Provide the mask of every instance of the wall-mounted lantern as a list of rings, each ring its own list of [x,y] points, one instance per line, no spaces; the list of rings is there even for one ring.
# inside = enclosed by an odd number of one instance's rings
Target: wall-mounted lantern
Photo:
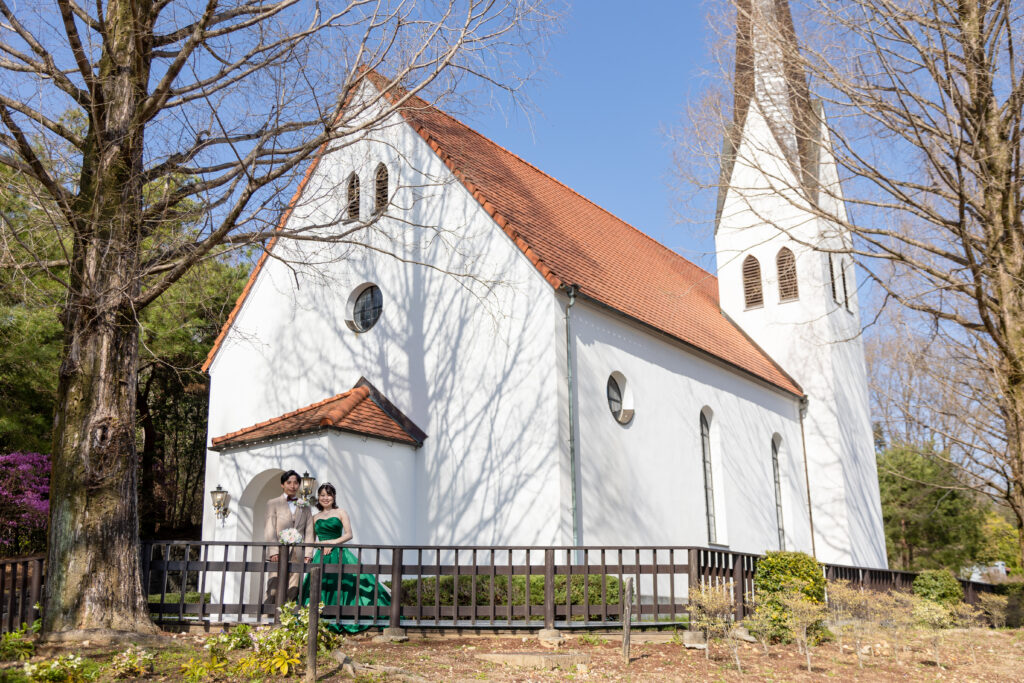
[[[230,512],[228,505],[229,494],[218,484],[215,490],[211,491],[211,497],[215,514],[218,519],[224,520],[229,516]]]

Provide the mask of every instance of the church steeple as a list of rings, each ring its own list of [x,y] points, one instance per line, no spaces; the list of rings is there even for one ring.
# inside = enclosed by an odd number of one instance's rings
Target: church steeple
[[[817,167],[820,118],[811,100],[806,75],[800,63],[799,52],[791,11],[787,0],[738,0],[733,120],[729,137],[730,151],[737,150],[752,102],[756,103],[796,178],[812,194],[817,181]],[[731,168],[724,168],[723,181],[728,182]]]
[[[793,445],[805,456],[805,474],[818,558],[827,562],[881,566],[885,563],[884,531],[881,516],[855,276],[849,257],[847,236],[814,208],[827,204],[843,212],[839,178],[820,105],[811,100],[806,73],[802,64],[789,5],[785,0],[738,0],[733,120],[725,139],[719,207],[715,233],[720,308],[800,384],[807,397],[801,443]]]

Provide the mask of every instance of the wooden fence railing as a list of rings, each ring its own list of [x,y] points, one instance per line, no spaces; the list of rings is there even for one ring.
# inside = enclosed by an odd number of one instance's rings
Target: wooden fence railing
[[[31,624],[40,616],[36,607],[42,596],[44,555],[35,556],[18,558],[0,558],[0,633],[6,633],[20,628],[22,624]]]
[[[351,554],[345,564],[324,564],[323,585],[359,585],[365,600],[324,606],[321,617],[370,626],[489,629],[622,627],[624,579],[634,578],[631,623],[637,627],[686,627],[689,623],[687,587],[710,583],[731,586],[737,620],[749,613],[758,556],[715,549],[688,547],[371,546],[345,545]],[[192,541],[154,541],[141,544],[142,585],[148,596],[153,620],[164,625],[203,624],[231,622],[271,623],[286,600],[303,598],[303,587],[312,564],[290,559],[277,544]],[[0,561],[0,633],[36,619],[43,577],[42,556]],[[869,590],[910,590],[916,573],[825,564],[826,579],[847,579]],[[993,589],[989,584],[963,581],[967,601],[976,602],[979,593]],[[316,546],[294,546],[312,554]]]

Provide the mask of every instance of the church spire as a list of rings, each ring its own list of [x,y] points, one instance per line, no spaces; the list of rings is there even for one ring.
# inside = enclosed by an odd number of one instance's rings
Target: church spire
[[[800,182],[809,190],[815,186],[819,117],[812,104],[805,73],[800,63],[799,50],[788,0],[737,0],[737,27],[735,68],[733,134],[732,145],[736,150],[752,102],[756,102],[783,154]]]

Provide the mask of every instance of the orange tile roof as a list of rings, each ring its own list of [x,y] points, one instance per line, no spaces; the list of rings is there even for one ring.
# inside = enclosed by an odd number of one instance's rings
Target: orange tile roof
[[[803,395],[799,385],[724,314],[719,307],[717,278],[600,207],[522,159],[447,114],[413,96],[401,113],[553,288],[577,285],[579,293],[797,396]],[[203,366],[207,370],[266,259],[263,255]],[[386,88],[389,82],[374,71],[368,76],[377,88]],[[293,200],[293,205],[320,159],[319,153]],[[395,89],[386,96],[394,100],[401,95]]]
[[[211,449],[220,450],[329,429],[334,429],[416,446],[421,446],[425,435],[376,392],[372,385],[362,380],[353,389],[313,404],[243,429],[213,438]]]
[[[407,119],[552,286],[578,285],[580,293],[789,392],[802,396],[800,386],[720,311],[717,278],[444,112],[420,102],[418,107],[403,111]]]

